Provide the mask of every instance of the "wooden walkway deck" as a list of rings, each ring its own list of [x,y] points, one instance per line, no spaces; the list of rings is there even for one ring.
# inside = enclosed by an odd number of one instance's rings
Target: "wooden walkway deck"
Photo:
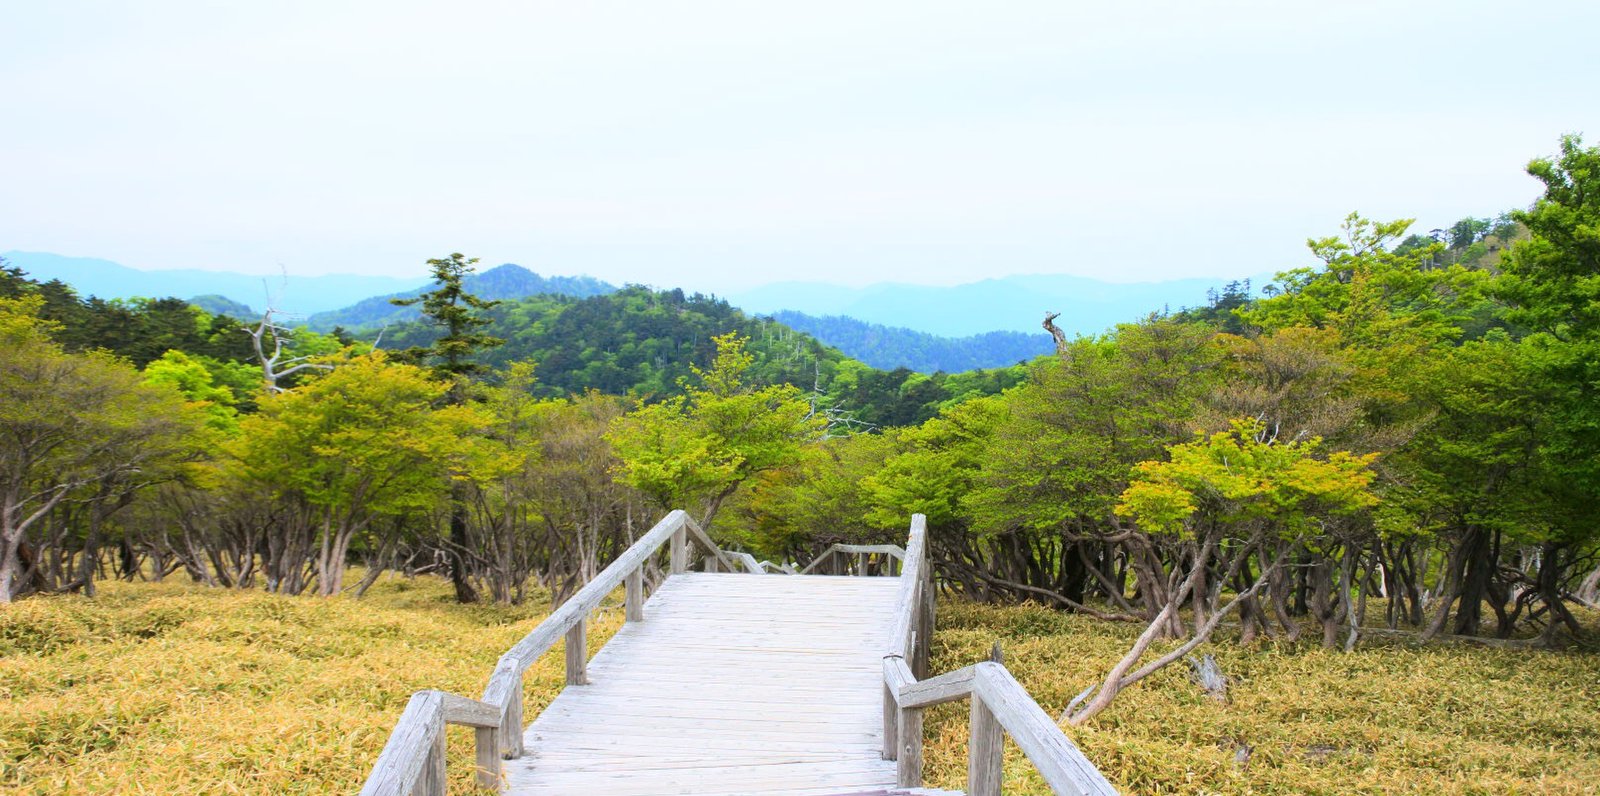
[[[764,576],[689,572],[669,578],[645,605],[645,621],[626,624],[588,664],[589,685],[569,686],[526,728],[524,757],[504,763],[508,793],[524,796],[624,796],[652,794],[838,794],[895,788],[895,762],[881,759],[883,644],[893,622],[899,578],[820,576]]]
[[[1010,736],[1056,795],[1116,796],[1116,791],[1002,664],[989,660],[929,678],[926,669],[935,609],[932,574],[927,558],[925,517],[913,514],[907,546],[834,544],[807,568],[842,574],[812,575],[720,549],[684,511],[669,513],[499,659],[481,700],[429,689],[413,694],[373,767],[361,796],[445,796],[447,774],[446,726],[471,726],[475,735],[475,778],[481,786],[520,796],[639,796],[661,794],[828,796],[934,796],[945,792],[921,789],[924,710],[959,699],[970,702],[967,795],[1001,796],[1003,738]],[[528,725],[523,721],[525,671],[564,637],[568,687]],[[587,657],[587,618],[620,586],[625,592],[626,624],[591,661]],[[707,551],[702,562],[691,559],[691,542]],[[646,580],[659,584],[647,599]],[[666,553],[665,570],[653,563]]]

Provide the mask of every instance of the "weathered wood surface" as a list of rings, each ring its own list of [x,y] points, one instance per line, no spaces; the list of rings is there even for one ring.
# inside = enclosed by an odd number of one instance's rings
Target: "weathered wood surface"
[[[892,622],[898,578],[806,577],[755,577],[744,574],[689,573],[672,577],[647,601],[645,622],[627,624],[588,664],[588,685],[568,687],[526,728],[524,757],[504,762],[509,794],[587,794],[833,794],[895,790],[895,763],[881,759],[883,644]]]
[[[480,735],[480,750],[493,750],[501,718],[501,709],[484,702],[435,690],[425,690],[413,694],[361,792],[362,796],[444,796],[445,771],[444,728],[447,723],[474,727]],[[477,758],[478,782],[486,787],[495,787],[499,781],[499,756],[483,753]],[[426,754],[415,754],[417,749],[426,749]]]
[[[975,666],[978,672],[974,685],[975,705],[982,701],[998,726],[1003,727],[1056,792],[1070,796],[1098,796],[1118,793],[1101,773],[1062,732],[1057,724],[1032,698],[1006,667],[997,663],[983,662]],[[983,793],[974,787],[972,794]]]

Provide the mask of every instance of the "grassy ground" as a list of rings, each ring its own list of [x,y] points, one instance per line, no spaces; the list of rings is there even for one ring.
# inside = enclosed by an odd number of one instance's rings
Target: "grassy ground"
[[[543,608],[462,607],[452,603],[447,582],[386,578],[363,600],[298,598],[209,590],[182,584],[107,584],[101,597],[33,599],[0,609],[0,793],[346,793],[356,791],[411,691],[432,687],[476,696],[499,654],[542,618]],[[1387,646],[1345,654],[1270,648],[1249,651],[1221,645],[1214,651],[1233,680],[1231,704],[1213,703],[1188,682],[1182,667],[1155,676],[1120,697],[1092,726],[1069,733],[1126,793],[1592,793],[1600,779],[1600,656],[1458,647],[1421,649]],[[1037,609],[943,604],[935,666],[940,672],[983,658],[995,639],[1003,641],[1008,665],[1052,714],[1103,671],[1137,631]],[[929,783],[960,788],[965,778],[966,707],[951,704],[929,717]],[[530,716],[560,688],[562,663],[558,649],[529,671]],[[469,790],[470,733],[451,730],[452,792]],[[1008,749],[1007,793],[1047,793],[1015,750]],[[620,623],[620,606],[604,610],[589,638],[597,648]],[[1254,748],[1246,765],[1233,763],[1240,743]]]
[[[106,584],[95,600],[73,597],[31,599],[0,609],[0,793],[108,793],[302,794],[356,792],[412,691],[433,687],[469,696],[480,695],[497,658],[544,616],[545,609],[455,605],[447,581],[383,579],[364,600],[278,597],[260,592],[231,592],[177,584]],[[558,691],[563,674],[560,646],[528,671],[529,716]],[[469,791],[472,748],[470,729],[450,729],[452,792]],[[620,607],[600,612],[590,642],[597,649],[622,620]]]
[[[1220,643],[1209,648],[1231,679],[1229,703],[1217,703],[1189,681],[1187,665],[1176,664],[1122,693],[1106,712],[1068,734],[1124,793],[1333,794],[1592,794],[1600,791],[1600,654],[1497,649],[1463,645],[1420,647],[1391,644],[1359,649],[1351,654],[1285,646],[1242,647]],[[941,672],[984,659],[996,639],[1002,643],[1007,665],[1048,713],[1058,715],[1081,689],[1099,680],[1140,630],[1033,607],[1000,608],[941,602],[933,668]],[[928,782],[953,789],[964,786],[967,707],[944,705],[929,719]],[[1006,793],[1049,793],[1008,741]],[[1234,762],[1242,745],[1252,748],[1244,765]]]

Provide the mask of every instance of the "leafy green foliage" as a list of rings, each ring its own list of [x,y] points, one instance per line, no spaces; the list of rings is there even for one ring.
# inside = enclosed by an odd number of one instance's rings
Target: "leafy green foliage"
[[[701,506],[702,526],[709,526],[722,503],[751,477],[798,463],[805,443],[820,437],[824,421],[816,416],[798,389],[790,385],[759,387],[746,384],[745,375],[755,360],[735,332],[713,338],[718,352],[710,369],[693,368],[697,383],[685,384],[686,394],[640,409],[617,420],[608,436],[622,462],[621,479],[654,498],[663,509],[695,503]]]
[[[260,412],[244,420],[237,456],[249,475],[283,494],[294,494],[330,516],[354,516],[365,520],[375,514],[390,514],[432,506],[443,486],[447,458],[462,451],[460,435],[480,422],[470,408],[432,408],[447,388],[418,367],[388,362],[381,353],[353,359],[297,390],[263,398]]]
[[[102,349],[120,355],[140,367],[174,349],[215,359],[245,361],[251,357],[249,339],[238,319],[210,313],[177,298],[110,300],[95,298],[81,299],[71,287],[57,280],[42,283],[29,279],[21,269],[8,267],[0,260],[0,297],[38,296],[42,302],[37,315],[56,324],[51,336],[68,351],[76,352]]]
[[[144,369],[145,383],[165,385],[177,391],[203,411],[211,428],[226,435],[238,431],[237,396],[226,384],[219,384],[214,371],[224,369],[223,365],[215,360],[205,361],[176,350],[170,350],[162,357],[147,364]]]
[[[1234,421],[1232,429],[1168,448],[1168,460],[1140,462],[1114,511],[1119,515],[1135,518],[1142,527],[1154,532],[1189,533],[1196,520],[1219,525],[1265,520],[1287,537],[1303,534],[1312,518],[1311,509],[1345,514],[1377,503],[1369,488],[1374,475],[1368,466],[1377,458],[1377,454],[1353,455],[1342,450],[1318,459],[1319,439],[1280,442],[1270,437],[1264,423],[1251,419]]]
[[[163,385],[143,383],[129,363],[103,351],[71,353],[52,338],[59,330],[56,322],[38,317],[46,302],[39,294],[13,298],[0,298],[0,430],[0,527],[0,602],[9,602],[24,590],[21,551],[25,535],[59,506],[76,504],[97,505],[134,492],[141,486],[165,480],[188,451],[187,439],[201,423],[176,390]]]
[[[410,306],[420,304],[425,321],[442,332],[425,347],[419,346],[404,350],[399,355],[402,359],[418,362],[432,361],[434,372],[447,380],[457,384],[487,369],[474,358],[478,351],[500,346],[505,340],[478,331],[491,322],[480,314],[498,303],[479,298],[466,290],[462,280],[473,271],[477,258],[467,259],[460,253],[453,253],[447,258],[428,260],[437,287],[414,298],[390,299],[395,306]]]

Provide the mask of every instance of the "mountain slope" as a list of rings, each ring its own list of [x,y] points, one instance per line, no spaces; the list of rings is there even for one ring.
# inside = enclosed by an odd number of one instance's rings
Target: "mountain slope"
[[[1041,331],[1031,334],[1013,331],[998,331],[959,338],[942,337],[905,328],[872,324],[846,316],[816,316],[785,310],[771,314],[774,319],[798,331],[806,333],[876,368],[887,370],[903,367],[923,373],[946,372],[950,373],[1011,366],[1051,352],[1055,346],[1049,335]]]
[[[262,276],[230,272],[189,270],[138,270],[108,260],[34,252],[10,251],[0,255],[11,265],[20,267],[32,277],[42,282],[57,279],[71,286],[82,296],[97,296],[104,299],[141,297],[221,295],[232,301],[251,306],[264,306],[270,290],[278,309],[294,314],[309,314],[343,307],[373,295],[407,290],[426,283],[426,277],[399,277],[334,274],[322,276]]]
[[[249,306],[217,294],[210,294],[191,297],[189,303],[200,308],[213,315],[226,315],[243,321],[258,320],[262,314],[254,310]]]
[[[570,277],[566,276],[544,277],[516,264],[504,264],[466,277],[463,281],[464,288],[480,298],[494,300],[515,300],[538,295],[558,295],[581,298],[603,295],[616,291],[614,286],[588,276]],[[366,298],[347,307],[312,315],[307,324],[316,331],[328,331],[339,325],[349,329],[374,327],[399,323],[420,317],[420,306],[401,307],[391,304],[390,299],[415,297],[431,289],[433,285],[429,284],[406,291]]]

